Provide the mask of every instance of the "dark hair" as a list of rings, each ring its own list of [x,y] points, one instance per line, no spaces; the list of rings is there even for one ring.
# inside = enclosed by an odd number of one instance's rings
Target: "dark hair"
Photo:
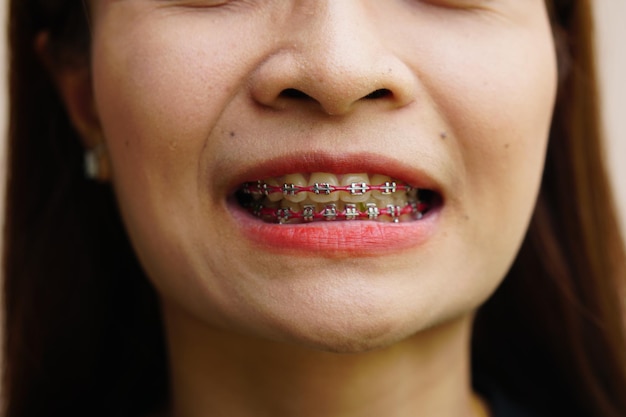
[[[142,415],[162,408],[168,400],[168,380],[165,350],[157,298],[138,264],[125,233],[111,188],[84,179],[82,164],[83,149],[50,78],[34,50],[34,39],[42,30],[50,33],[50,53],[57,65],[88,65],[89,35],[83,4],[76,0],[10,0],[10,106],[9,157],[4,256],[5,279],[4,414],[8,417],[31,416],[119,416]],[[477,314],[473,343],[475,366],[493,378],[511,396],[550,415],[622,417],[626,414],[626,348],[620,295],[624,294],[626,263],[610,189],[603,169],[589,0],[547,0],[552,17],[560,64],[560,84],[542,186],[531,224],[518,257],[502,286]]]
[[[604,168],[593,38],[593,18],[590,2],[580,0],[548,2],[552,17],[559,64],[560,83],[552,124],[544,174],[538,200],[527,235],[513,266],[503,284],[479,312],[474,331],[474,361],[481,370],[488,372],[505,388],[549,415],[586,416],[626,416],[626,349],[623,298],[626,280],[626,259],[610,185]]]
[[[139,415],[157,407],[167,399],[166,359],[156,297],[138,265],[121,223],[111,187],[85,180],[83,172],[83,148],[69,121],[54,85],[34,50],[34,39],[41,30],[49,30],[51,39],[50,52],[54,59],[69,65],[85,65],[89,39],[84,11],[79,0],[11,1],[9,34],[11,50],[10,88],[9,157],[4,255],[5,293],[5,371],[4,376],[5,416],[112,416]]]

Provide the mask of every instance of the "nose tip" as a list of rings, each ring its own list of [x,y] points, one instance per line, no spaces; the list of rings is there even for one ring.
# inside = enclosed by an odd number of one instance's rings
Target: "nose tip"
[[[350,61],[349,57],[343,56],[341,60],[331,59],[319,55],[312,57],[308,54],[296,54],[288,53],[283,56],[273,56],[261,65],[253,76],[252,87],[252,96],[260,105],[279,110],[283,110],[295,107],[305,107],[335,116],[347,114],[359,106],[374,103],[385,108],[403,107],[414,100],[415,84],[412,72],[394,56],[368,61],[362,58]]]
[[[418,83],[415,74],[403,59],[396,54],[397,40],[388,38],[383,24],[377,20],[378,16],[361,2],[317,0],[292,9],[288,21],[298,22],[298,26],[287,24],[276,30],[275,45],[253,72],[250,85],[252,96],[259,104],[278,110],[286,110],[294,107],[312,109],[330,115],[344,115],[360,107],[375,105],[379,108],[395,108],[404,106],[413,101]]]

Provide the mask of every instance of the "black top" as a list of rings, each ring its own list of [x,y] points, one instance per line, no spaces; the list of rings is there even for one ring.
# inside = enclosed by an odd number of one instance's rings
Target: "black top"
[[[485,399],[489,405],[492,417],[542,417],[542,416],[533,412],[514,402],[504,395],[497,394],[489,396],[485,395]]]
[[[547,417],[543,414],[535,412],[513,400],[496,384],[491,381],[487,381],[481,378],[479,381],[475,381],[475,388],[485,400],[490,409],[492,417]]]

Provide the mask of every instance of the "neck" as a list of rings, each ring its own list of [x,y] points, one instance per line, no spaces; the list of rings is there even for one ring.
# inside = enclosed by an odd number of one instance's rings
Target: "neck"
[[[174,308],[163,306],[170,356],[172,391],[172,414],[177,417],[196,417],[212,415],[226,415],[236,417],[269,416],[329,417],[404,416],[470,417],[482,415],[480,403],[471,390],[469,366],[469,340],[471,317],[465,317],[423,332],[409,339],[375,351],[350,354],[339,354],[317,351],[293,345],[259,339],[213,329]]]

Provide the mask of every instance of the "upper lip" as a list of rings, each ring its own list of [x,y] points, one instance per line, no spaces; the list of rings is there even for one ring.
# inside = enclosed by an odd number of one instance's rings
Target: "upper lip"
[[[301,153],[277,155],[270,158],[258,161],[252,165],[240,167],[231,178],[229,184],[230,194],[234,193],[245,183],[295,173],[326,172],[336,174],[363,173],[387,175],[396,180],[411,184],[413,187],[432,190],[440,194],[441,187],[432,173],[417,163],[408,164],[400,159],[375,153],[361,152],[338,155],[325,152],[313,152]]]

